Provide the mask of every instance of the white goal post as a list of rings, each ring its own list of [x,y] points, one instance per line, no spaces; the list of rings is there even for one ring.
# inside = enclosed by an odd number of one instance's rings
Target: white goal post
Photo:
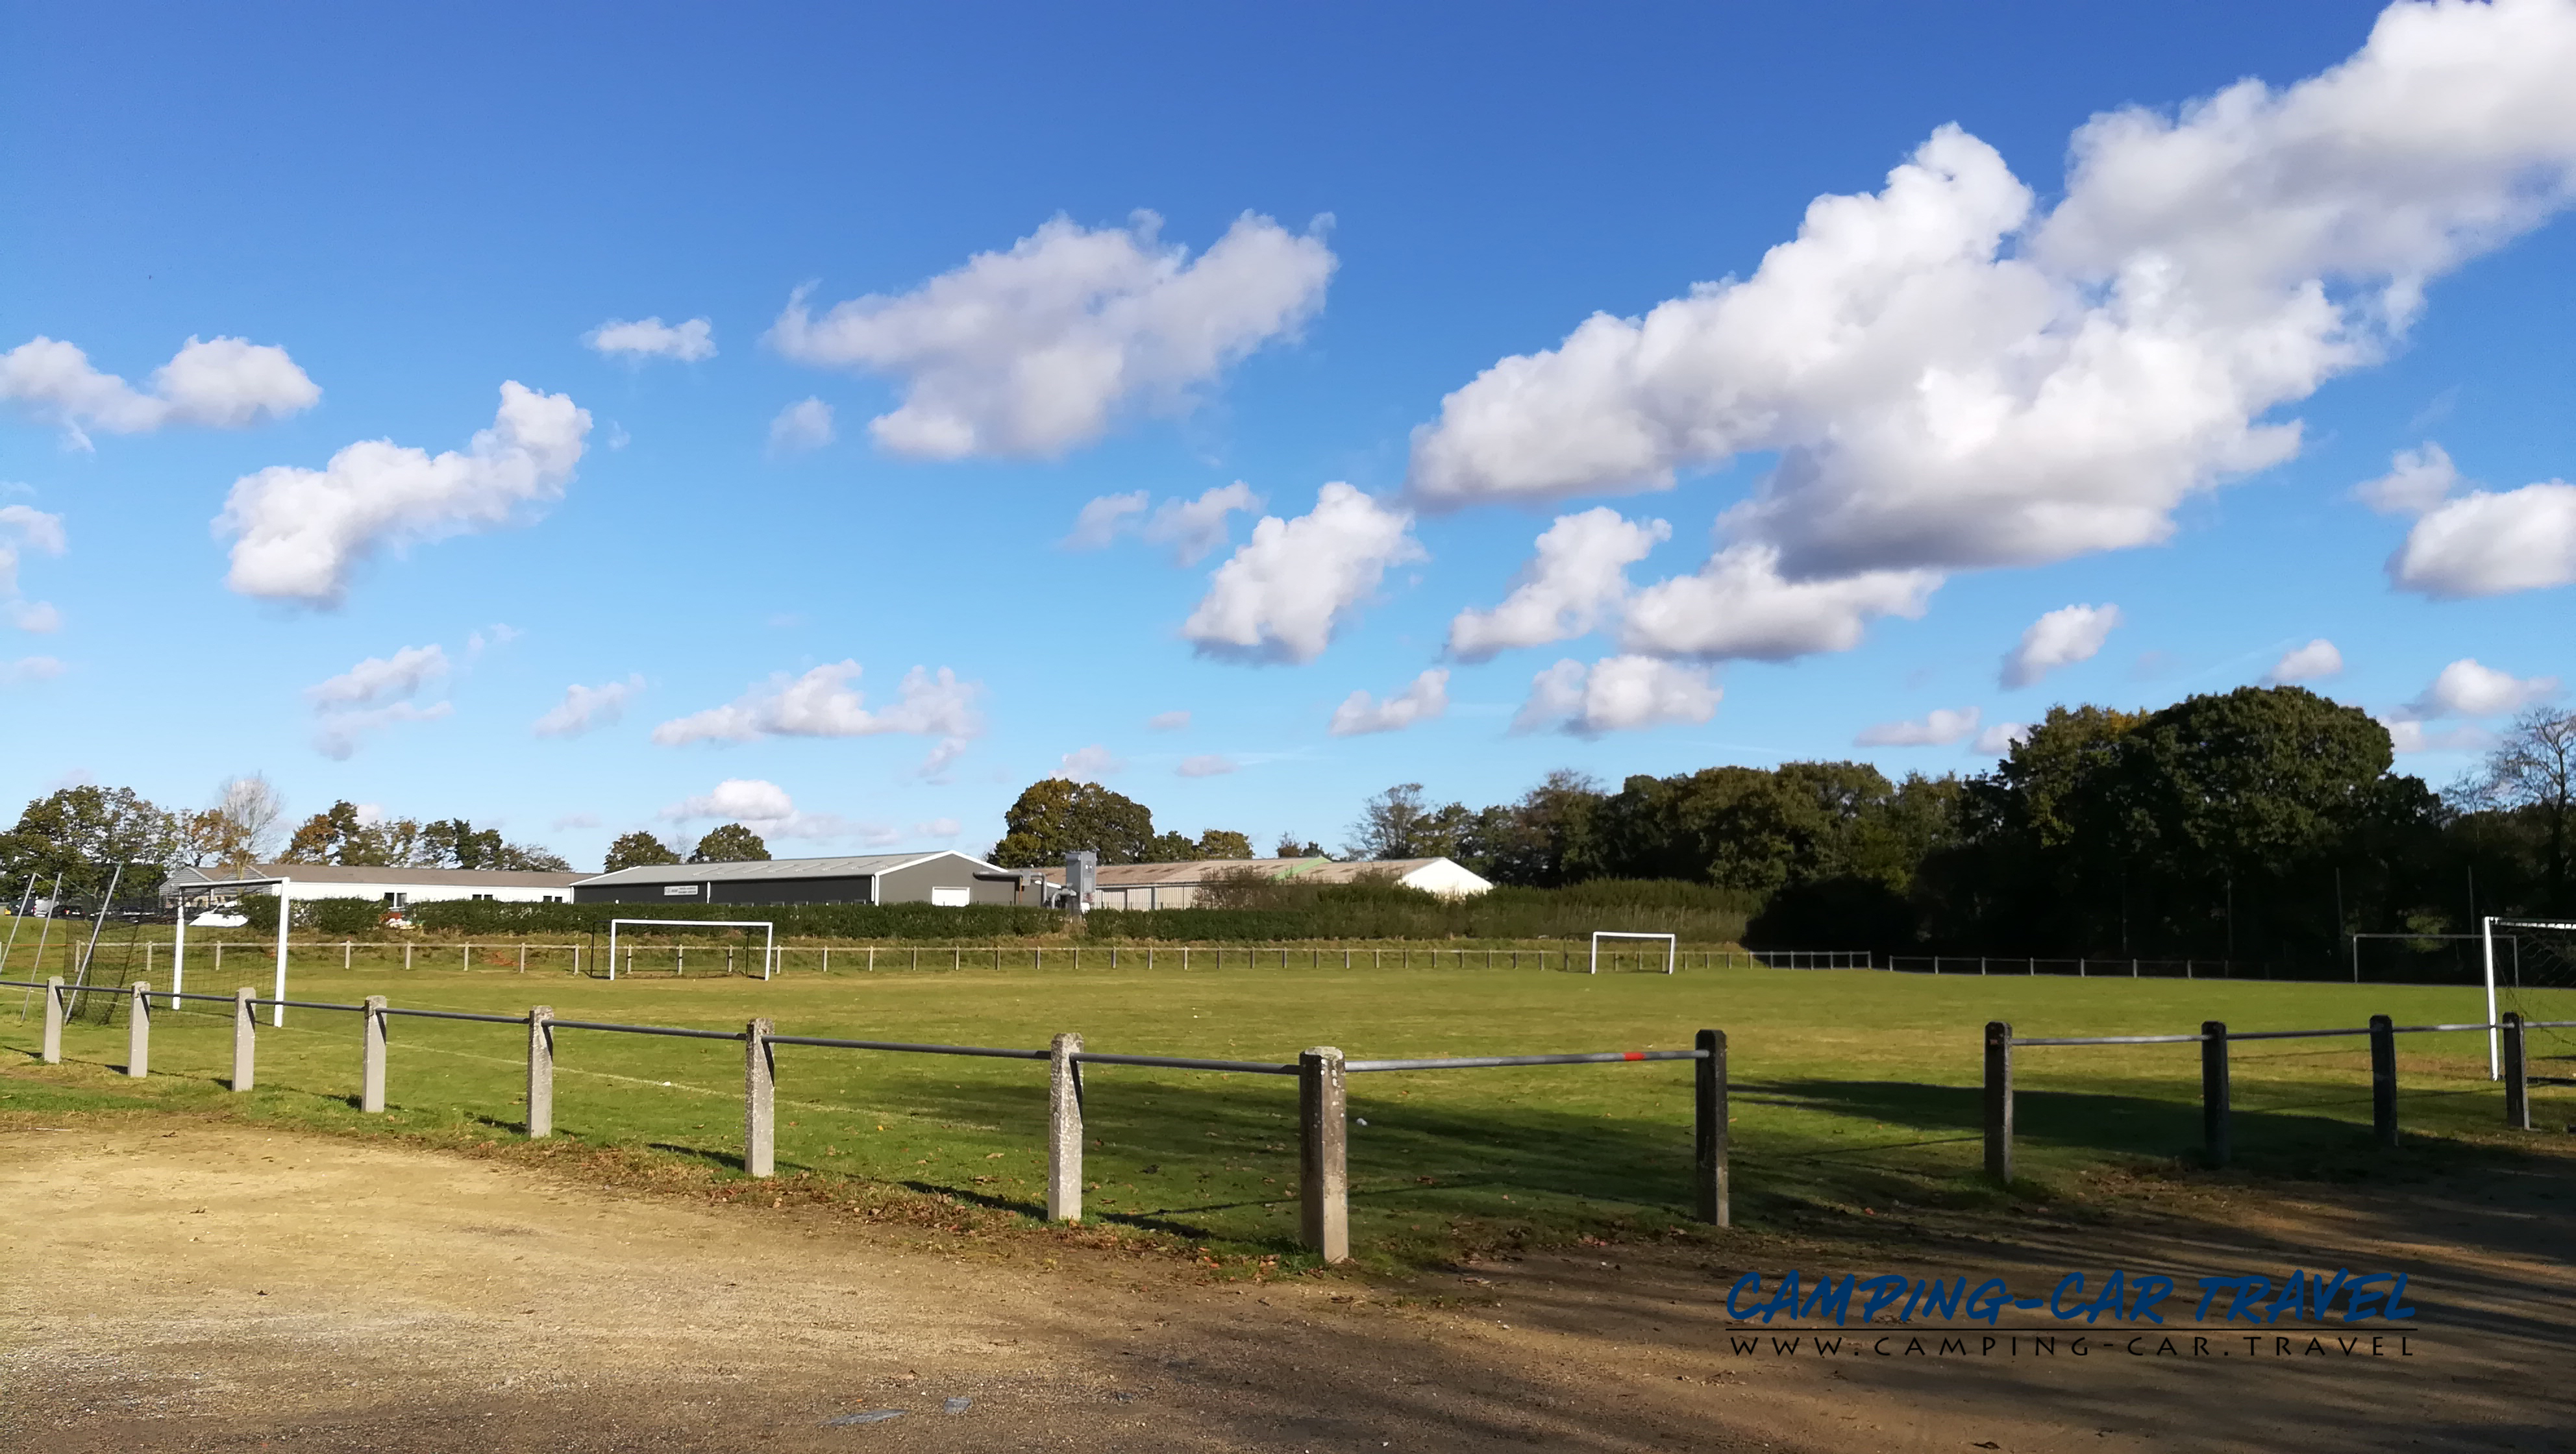
[[[2490,1038],[2490,1080],[2501,1080],[2501,1038],[2498,1018],[2495,943],[2497,929],[2533,929],[2576,932],[2576,923],[2532,920],[2521,920],[2487,916],[2482,920],[2481,933],[2486,1015]]]
[[[173,957],[168,1006],[175,1011],[181,1004],[179,996],[184,990],[185,954],[189,896],[219,889],[271,886],[279,905],[275,954],[272,1027],[283,1027],[286,992],[291,878],[271,877],[196,882],[178,885]]]
[[[617,977],[617,943],[620,925],[701,928],[738,927],[761,927],[764,931],[763,980],[769,980],[775,960],[774,937],[774,921],[717,921],[693,919],[612,918],[609,922],[608,979],[612,981]]]
[[[1597,974],[1602,939],[1662,940],[1667,944],[1667,961],[1664,974],[1674,974],[1677,963],[1677,936],[1670,933],[1637,933],[1618,931],[1594,931],[1591,936],[1589,973]]]

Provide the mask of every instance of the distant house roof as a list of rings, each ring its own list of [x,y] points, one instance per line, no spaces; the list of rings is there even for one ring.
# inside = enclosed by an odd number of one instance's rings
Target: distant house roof
[[[220,867],[175,869],[166,882],[173,886],[241,878],[291,878],[296,884],[365,883],[403,883],[473,888],[566,888],[586,877],[574,871],[452,869],[391,866],[352,866],[300,863],[267,863],[251,865],[245,874]]]
[[[573,877],[583,886],[754,880],[783,880],[876,876],[942,857],[956,857],[989,869],[994,866],[949,849],[930,852],[665,865],[643,865],[598,875]]]

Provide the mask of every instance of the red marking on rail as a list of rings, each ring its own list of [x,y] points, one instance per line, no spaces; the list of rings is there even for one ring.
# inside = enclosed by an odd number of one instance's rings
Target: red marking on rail
[[[1641,1061],[1646,1058],[1644,1052],[1624,1052],[1623,1059],[1631,1061]]]

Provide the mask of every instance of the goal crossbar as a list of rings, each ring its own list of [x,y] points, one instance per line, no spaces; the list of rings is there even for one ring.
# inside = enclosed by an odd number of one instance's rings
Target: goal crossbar
[[[764,930],[763,980],[769,980],[776,957],[774,942],[774,921],[717,921],[697,919],[679,920],[644,918],[612,918],[609,922],[608,979],[612,981],[617,977],[617,943],[620,926],[646,926],[695,928],[758,927]]]
[[[1597,975],[1602,939],[1662,940],[1667,944],[1667,962],[1664,972],[1668,975],[1674,974],[1677,963],[1677,935],[1669,933],[1655,933],[1612,931],[1593,931],[1590,941],[1590,958],[1588,972]]]
[[[286,1005],[288,938],[292,879],[288,877],[252,877],[224,880],[204,880],[177,885],[172,979],[167,1004],[173,1011],[179,1007],[184,985],[188,897],[214,890],[271,886],[279,905],[275,952],[272,1027],[282,1027]]]

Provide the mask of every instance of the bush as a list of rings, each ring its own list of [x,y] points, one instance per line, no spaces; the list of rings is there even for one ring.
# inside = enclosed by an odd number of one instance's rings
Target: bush
[[[347,936],[371,933],[379,928],[387,906],[378,900],[358,897],[333,897],[296,902],[294,916],[299,927],[307,927],[323,933]]]

